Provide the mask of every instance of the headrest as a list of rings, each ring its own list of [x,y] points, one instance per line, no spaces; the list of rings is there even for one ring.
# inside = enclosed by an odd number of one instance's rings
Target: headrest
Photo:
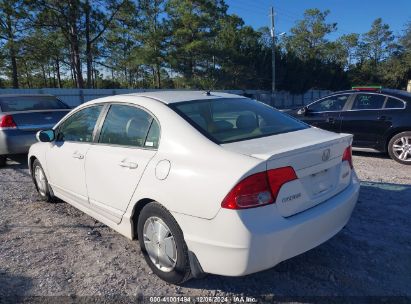
[[[192,116],[191,119],[199,126],[203,129],[206,130],[207,128],[207,124],[205,120],[202,116],[196,115],[197,116]]]
[[[147,130],[149,122],[145,119],[136,118],[132,118],[127,122],[126,127],[126,134],[128,138],[144,138],[146,135]]]
[[[216,120],[215,125],[218,131],[226,131],[232,129],[233,129],[233,124],[231,124],[231,123],[227,121],[221,120],[222,121],[217,121]]]
[[[244,129],[253,130],[258,127],[257,120],[254,114],[242,114],[237,118],[236,123],[238,129]]]

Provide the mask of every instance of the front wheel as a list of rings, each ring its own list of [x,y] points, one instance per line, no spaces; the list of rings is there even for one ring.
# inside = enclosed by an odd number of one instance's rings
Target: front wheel
[[[33,163],[32,172],[35,185],[41,200],[49,202],[52,202],[53,199],[47,179],[43,169],[39,161],[36,158]]]
[[[146,205],[141,212],[139,217],[137,231],[141,249],[146,261],[154,273],[166,282],[174,284],[181,284],[189,279],[191,274],[187,247],[185,243],[182,231],[173,217],[165,208],[156,202],[153,202]]]
[[[396,161],[402,164],[409,165],[411,165],[411,132],[409,131],[405,131],[407,132],[402,132],[394,136],[390,141],[388,147],[388,152],[391,158]]]

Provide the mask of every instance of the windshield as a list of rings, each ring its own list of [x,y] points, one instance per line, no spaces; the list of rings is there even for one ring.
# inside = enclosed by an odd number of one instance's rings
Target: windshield
[[[278,111],[271,107],[257,101],[246,98],[223,98],[219,99],[199,100],[172,104],[169,106],[206,136],[215,142],[220,143],[226,143],[239,141],[300,130],[308,127],[306,124]]]
[[[22,111],[41,110],[64,109],[69,109],[69,107],[65,104],[53,96],[14,96],[10,97],[0,97],[0,107],[1,111],[6,112]]]

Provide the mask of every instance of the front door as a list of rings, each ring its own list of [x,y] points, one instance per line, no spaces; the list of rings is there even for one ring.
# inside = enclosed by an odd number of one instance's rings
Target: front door
[[[345,107],[351,95],[349,94],[341,94],[327,97],[316,102],[308,106],[305,115],[302,120],[311,125],[319,128],[339,133],[341,126],[341,121],[340,116],[341,112]]]
[[[49,181],[55,194],[59,197],[74,201],[83,204],[88,204],[87,191],[85,179],[84,164],[85,158],[92,143],[95,126],[102,109],[102,105],[88,107],[77,112],[65,119],[56,129],[56,141],[51,143],[51,147],[46,153],[46,159],[49,176]]]
[[[88,194],[90,203],[94,210],[114,222],[119,223],[149,162],[157,152],[159,133],[159,127],[157,121],[148,113],[142,109],[135,106],[112,104],[102,125],[97,143],[91,146],[87,153],[85,166]]]

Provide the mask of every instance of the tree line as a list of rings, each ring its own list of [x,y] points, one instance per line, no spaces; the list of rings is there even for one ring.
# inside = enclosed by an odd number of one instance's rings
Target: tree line
[[[269,28],[253,29],[238,16],[228,13],[228,5],[222,0],[1,0],[0,8],[0,87],[27,88],[49,87],[64,88],[184,88],[211,89],[271,89],[271,76],[272,43]],[[308,9],[287,34],[276,39],[276,89],[302,93],[310,88],[336,90],[345,89],[353,85],[381,85],[393,88],[404,88],[411,77],[411,23],[406,24],[402,33],[396,37],[381,18],[376,19],[365,33],[344,34],[334,41],[329,39],[329,35],[338,31],[338,24],[326,21],[330,12],[316,9]]]

